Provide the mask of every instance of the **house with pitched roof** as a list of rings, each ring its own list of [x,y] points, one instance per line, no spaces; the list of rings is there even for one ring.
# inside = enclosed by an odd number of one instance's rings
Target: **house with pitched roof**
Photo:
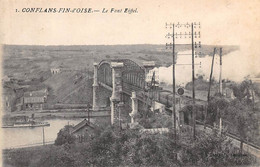
[[[39,110],[43,109],[44,102],[45,104],[47,99],[48,93],[48,91],[46,87],[45,89],[34,91],[29,91],[24,93],[23,102],[23,110]]]

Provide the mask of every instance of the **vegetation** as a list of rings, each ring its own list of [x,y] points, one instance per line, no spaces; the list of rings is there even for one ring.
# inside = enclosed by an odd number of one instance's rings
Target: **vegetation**
[[[242,159],[237,157],[236,151],[233,147],[230,141],[223,136],[220,136],[216,133],[211,133],[207,134],[199,132],[196,140],[191,142],[180,140],[175,144],[173,139],[173,135],[172,131],[166,134],[156,134],[150,135],[129,129],[122,130],[118,127],[106,127],[103,131],[99,131],[87,139],[85,143],[60,142],[64,144],[58,146],[54,145],[37,148],[32,148],[15,150],[11,150],[4,153],[4,163],[13,166],[47,166],[78,167],[85,166],[159,166],[185,166],[189,165],[196,166],[219,166],[232,165],[249,164],[253,162],[253,158],[247,155]],[[57,140],[62,136],[65,138],[61,133],[67,132],[68,126],[60,131]]]
[[[242,101],[247,104],[252,103],[252,96],[251,89],[254,88],[251,80],[244,80],[242,83],[238,84],[236,84],[232,86],[234,95],[238,100],[242,102]]]
[[[221,117],[223,120],[224,126],[227,128],[228,132],[240,137],[241,140],[246,141],[250,141],[260,146],[259,129],[259,125],[258,118],[257,114],[259,109],[255,108],[254,102],[252,96],[252,91],[256,93],[259,89],[255,88],[251,82],[246,80],[240,84],[236,84],[232,86],[234,94],[236,98],[232,100],[230,99],[226,99],[220,96],[216,96],[211,99],[208,108],[208,118],[207,123],[214,123],[219,124],[219,118]]]
[[[259,100],[259,93],[260,87],[250,81],[246,79],[239,84],[228,81],[226,83],[230,82],[229,86],[233,91],[235,99],[227,98],[217,93],[212,97],[211,96],[209,104],[207,107],[207,117],[206,123],[210,125],[219,125],[220,118],[222,118],[222,123],[229,133],[239,137],[243,141],[248,141],[260,146],[259,123],[259,102],[257,103],[257,97]],[[195,105],[196,115],[196,119],[203,121],[205,120],[205,114],[201,108]],[[204,85],[206,90],[208,83],[204,81],[202,76],[195,80],[196,89],[198,90]],[[184,111],[184,121],[186,116],[192,114],[192,105],[188,105],[182,108],[183,113]],[[191,86],[191,83],[189,83],[185,86],[187,87]]]
[[[192,122],[190,122],[191,117],[192,119],[192,114],[193,114],[192,110],[194,109],[196,112],[196,120],[198,120],[203,121],[205,118],[204,110],[205,108],[201,105],[194,105],[194,106],[191,104],[189,104],[185,106],[179,111],[182,112],[183,112],[184,116],[184,123],[187,124],[191,125]],[[189,118],[190,115],[190,119]]]
[[[195,89],[195,90],[206,91],[208,91],[209,83],[209,82],[204,79],[204,76],[200,75],[196,78],[195,79],[195,83],[194,81]],[[218,83],[214,80],[214,77],[212,80],[212,86],[211,88],[213,91],[216,90],[217,86],[216,84]],[[193,85],[192,81],[190,82],[189,82],[185,85],[185,89],[190,90],[192,90],[192,83]]]
[[[58,134],[54,144],[57,145],[71,144],[75,143],[75,138],[70,132],[73,127],[72,125],[67,125],[62,129],[60,130]]]
[[[143,111],[138,113],[137,118],[139,124],[145,128],[159,128],[168,127],[172,127],[172,117],[167,114],[163,113],[153,112],[149,110],[145,111]]]
[[[193,143],[188,147],[183,151],[185,151],[183,159],[184,164],[191,164],[201,166],[226,166],[247,164],[247,165],[253,162],[253,157],[246,155],[242,156],[239,154],[237,149],[233,147],[231,141],[226,138],[225,135],[219,135],[215,129],[213,132],[209,134],[205,133],[200,133],[194,143]]]

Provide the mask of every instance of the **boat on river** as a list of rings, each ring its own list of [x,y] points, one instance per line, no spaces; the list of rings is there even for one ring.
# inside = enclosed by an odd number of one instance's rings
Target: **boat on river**
[[[18,122],[20,123],[16,123],[9,125],[3,125],[2,128],[19,128],[32,127],[30,128],[36,127],[40,127],[49,126],[51,125],[47,122],[41,122],[29,121],[31,122],[26,122],[22,123]]]
[[[30,118],[27,116],[14,116],[16,117],[12,117],[6,118],[4,119],[2,128],[19,128],[32,127],[30,128],[36,127],[40,127],[49,126],[51,125],[47,122],[45,122],[35,121],[33,115],[32,118]]]

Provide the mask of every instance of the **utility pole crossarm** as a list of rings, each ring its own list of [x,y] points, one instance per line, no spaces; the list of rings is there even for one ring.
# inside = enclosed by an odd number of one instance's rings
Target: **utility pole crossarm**
[[[172,77],[172,90],[173,94],[172,105],[173,108],[172,113],[172,117],[174,130],[174,134],[175,138],[177,137],[176,132],[178,128],[177,127],[177,119],[178,119],[176,111],[176,93],[175,89],[176,79],[175,72],[176,65],[191,65],[192,67],[192,81],[193,85],[192,89],[193,107],[193,119],[194,139],[195,137],[195,117],[194,115],[196,114],[194,110],[195,100],[195,69],[195,65],[200,65],[201,67],[201,62],[196,64],[194,63],[196,54],[196,57],[203,55],[199,49],[201,49],[201,41],[197,41],[201,36],[200,32],[198,28],[200,29],[200,23],[192,22],[193,23],[181,24],[179,23],[175,25],[174,23],[166,23],[166,30],[167,28],[171,29],[172,27],[172,32],[168,32],[164,38],[168,39],[172,38],[172,41],[168,41],[171,43],[166,43],[166,49],[172,49],[173,62]],[[177,55],[175,53],[176,41],[183,41],[178,44],[185,45],[187,45],[192,47],[192,52],[191,54],[185,53],[179,53],[178,56],[181,55],[187,55],[187,56],[191,55],[192,57],[192,62],[191,64],[187,63],[176,64],[176,59]],[[185,32],[179,32],[181,28],[185,28]],[[187,29],[192,30],[187,32]]]

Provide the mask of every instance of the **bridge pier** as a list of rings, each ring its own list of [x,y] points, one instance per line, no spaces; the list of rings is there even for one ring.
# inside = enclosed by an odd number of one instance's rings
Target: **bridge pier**
[[[145,61],[144,63],[143,61],[143,66],[145,70],[145,78],[147,79],[144,79],[149,82],[151,80],[148,81],[148,78],[147,77],[149,73],[149,70],[152,70],[155,66],[155,62],[153,61]],[[147,88],[147,84],[146,83],[145,88]]]
[[[138,100],[136,96],[136,92],[132,92],[132,98],[131,96],[132,102],[132,112],[129,114],[131,118],[131,123],[134,123],[135,121],[135,117],[138,111]]]
[[[120,98],[122,90],[122,82],[121,75],[122,73],[121,68],[125,65],[121,62],[111,62],[112,72],[112,95],[110,99],[111,103],[111,123],[113,126],[115,119],[115,112],[116,112],[115,108],[115,104],[119,102],[120,102]]]
[[[111,125],[116,124],[121,116],[123,121],[128,122],[129,120],[129,111],[135,114],[137,113],[138,107],[142,107],[137,98],[135,93],[130,100],[129,96],[132,91],[143,91],[145,86],[145,68],[140,66],[134,62],[128,59],[123,59],[121,60],[104,60],[99,63],[94,63],[94,70],[93,93],[93,110],[100,110],[104,106],[110,106],[111,110]],[[154,63],[149,62],[145,64],[147,73],[154,67]],[[120,102],[124,102],[124,94],[127,94],[127,100],[126,104]],[[108,93],[101,89],[103,88],[110,91]],[[135,121],[133,116],[131,123]],[[132,104],[133,109],[130,108]],[[120,115],[120,111],[122,111]]]
[[[111,103],[110,107],[111,105],[111,125],[115,124],[114,123],[115,111],[115,105],[117,101],[115,100],[117,99],[114,99],[110,98]]]
[[[93,66],[94,64],[94,71],[93,86],[92,84],[93,88],[93,106],[92,104],[93,108],[93,111],[97,111],[99,109],[97,103],[97,90],[99,85],[98,84],[98,78],[97,74],[98,68],[98,63],[94,63]]]

